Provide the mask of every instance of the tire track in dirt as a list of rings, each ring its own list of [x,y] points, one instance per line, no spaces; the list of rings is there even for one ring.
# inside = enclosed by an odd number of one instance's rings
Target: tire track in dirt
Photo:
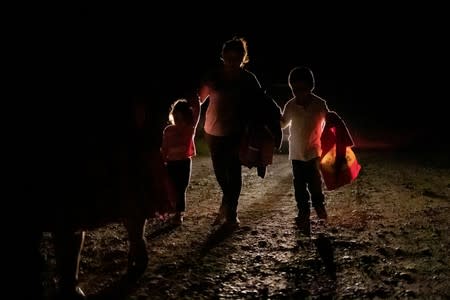
[[[155,283],[154,288],[159,290],[161,286],[171,286],[171,295],[164,295],[169,298],[182,298],[187,295],[195,298],[197,286],[201,286],[211,290],[203,292],[213,297],[227,296],[240,297],[235,293],[255,293],[255,289],[271,292],[287,284],[282,272],[276,271],[278,265],[289,260],[293,250],[297,249],[296,235],[292,222],[296,213],[295,201],[293,197],[291,167],[286,155],[275,156],[273,164],[269,166],[264,179],[257,176],[256,169],[243,168],[243,187],[238,209],[241,227],[233,231],[226,231],[211,225],[219,207],[221,194],[212,172],[211,165],[202,158],[194,161],[192,176],[193,187],[189,190],[189,211],[184,225],[160,239],[152,240],[150,249],[159,257],[158,261],[151,260],[152,265],[143,280]],[[172,255],[164,255],[167,251],[167,245],[172,251],[177,253],[176,258]],[[176,288],[176,282],[185,282],[185,288]],[[158,277],[160,273],[165,273],[164,278]],[[241,288],[234,288],[236,281]],[[203,178],[198,175],[203,174]]]
[[[280,214],[290,214],[293,218],[296,214],[296,210],[295,201],[293,197],[292,172],[290,162],[287,155],[275,155],[272,165],[268,166],[265,178],[257,177],[255,169],[247,169],[243,171],[244,180],[244,184],[239,202],[238,210],[240,218],[244,225],[247,223],[254,225],[264,221],[264,219],[271,218],[275,216],[280,216]],[[249,178],[255,176],[258,178]]]

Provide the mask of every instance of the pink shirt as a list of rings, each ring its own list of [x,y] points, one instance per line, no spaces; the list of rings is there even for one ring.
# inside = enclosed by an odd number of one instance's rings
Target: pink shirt
[[[162,150],[164,157],[165,161],[181,160],[189,158],[196,155],[196,151],[194,139],[195,131],[195,127],[190,126],[186,125],[169,125],[164,129]]]
[[[192,107],[193,111],[193,124],[181,124],[169,125],[164,129],[163,134],[163,138],[161,150],[165,161],[184,160],[192,157],[196,155],[195,138],[195,134],[197,126],[199,121],[200,113],[200,103],[196,102]]]
[[[223,70],[218,69],[208,75],[200,89],[200,96],[202,104],[207,99],[210,100],[206,111],[205,118],[204,131],[208,134],[215,136],[229,136],[238,133],[242,130],[242,125],[243,119],[249,118],[244,113],[244,107],[249,104],[249,99],[254,96],[261,87],[259,82],[254,74],[246,69],[242,69],[232,77],[227,77]]]

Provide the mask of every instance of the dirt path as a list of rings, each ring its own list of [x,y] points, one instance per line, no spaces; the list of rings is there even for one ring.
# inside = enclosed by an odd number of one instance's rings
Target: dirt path
[[[310,238],[299,234],[293,222],[297,212],[294,199],[290,164],[286,155],[276,155],[264,179],[257,176],[255,169],[244,169],[242,194],[238,209],[242,227],[232,232],[211,226],[218,210],[221,195],[214,177],[209,157],[194,158],[191,185],[188,192],[187,211],[184,224],[177,228],[154,220],[148,223],[146,235],[150,254],[149,268],[136,285],[125,287],[117,282],[125,271],[127,245],[126,234],[121,225],[111,225],[88,233],[81,263],[81,285],[92,299],[312,299],[328,296],[339,299],[382,298],[450,298],[450,260],[448,256],[450,212],[450,169],[440,166],[419,163],[415,158],[400,158],[390,153],[360,153],[359,158],[363,169],[357,181],[336,191],[326,192],[329,219],[327,223],[320,222],[312,212],[312,234]],[[47,251],[48,263],[53,264],[51,251]]]

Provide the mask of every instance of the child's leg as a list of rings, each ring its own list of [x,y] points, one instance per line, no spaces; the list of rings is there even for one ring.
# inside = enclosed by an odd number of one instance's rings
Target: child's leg
[[[307,189],[307,180],[306,182],[307,177],[305,176],[307,173],[307,162],[296,160],[292,160],[293,176],[293,182],[295,194],[295,199],[297,204],[298,212],[298,217],[302,216],[309,219],[310,209],[310,194]]]
[[[167,166],[170,177],[173,182],[174,186],[176,190],[176,198],[177,196],[176,208],[177,212],[185,212],[186,202],[185,195],[186,197],[186,190],[190,180],[191,168],[191,159],[184,159],[186,160],[170,161],[168,162]]]
[[[180,200],[177,206],[177,211],[181,212],[185,212],[186,208],[186,193],[190,180],[192,164],[192,162],[191,158],[188,158],[188,159],[181,161],[180,170]]]
[[[296,160],[292,160],[293,174],[294,179],[293,179],[295,194],[295,198],[297,203],[298,213],[297,217],[295,219],[296,224],[300,231],[309,236],[310,234],[310,194],[307,189],[307,177],[308,166],[307,162]]]
[[[319,167],[319,160],[318,158],[312,161],[311,160],[311,164],[310,177],[308,187],[311,194],[312,207],[313,206],[317,214],[320,219],[327,219],[327,214],[325,209],[324,200],[324,194],[322,188],[322,179]]]

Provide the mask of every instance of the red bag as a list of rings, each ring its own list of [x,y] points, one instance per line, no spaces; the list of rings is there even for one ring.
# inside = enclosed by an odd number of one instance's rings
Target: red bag
[[[356,156],[351,147],[346,147],[346,162],[339,171],[335,171],[334,165],[336,158],[336,147],[334,146],[324,155],[323,155],[320,161],[320,168],[325,185],[328,190],[333,190],[350,183],[354,181],[358,177],[361,167],[357,160]]]

